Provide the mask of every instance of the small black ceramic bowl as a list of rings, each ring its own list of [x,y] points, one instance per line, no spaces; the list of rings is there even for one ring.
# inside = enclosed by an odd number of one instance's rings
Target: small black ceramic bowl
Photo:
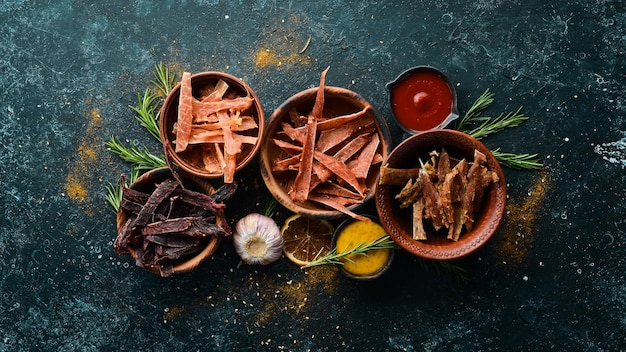
[[[368,243],[378,239],[386,235],[386,231],[379,222],[378,218],[373,216],[365,215],[371,222],[350,218],[342,222],[334,232],[332,239],[331,247],[339,253],[341,253],[362,243]],[[370,280],[375,279],[381,276],[388,270],[392,263],[395,255],[395,249],[379,249],[368,251],[366,255],[355,254],[348,256],[349,260],[343,260],[342,272],[347,277],[358,280]]]
[[[392,114],[399,126],[408,133],[414,134],[430,130],[443,128],[459,117],[456,92],[453,84],[443,72],[431,66],[416,66],[403,72],[393,81],[386,85],[389,93],[389,97]]]

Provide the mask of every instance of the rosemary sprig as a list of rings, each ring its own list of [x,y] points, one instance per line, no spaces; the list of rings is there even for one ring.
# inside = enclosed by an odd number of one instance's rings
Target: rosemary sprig
[[[522,106],[515,111],[500,115],[494,118],[483,116],[483,112],[493,103],[495,95],[488,88],[484,93],[480,95],[456,125],[455,128],[460,131],[468,134],[479,140],[483,138],[509,128],[518,126],[525,121],[528,120],[528,116],[522,113]],[[515,169],[539,169],[543,167],[536,154],[518,154],[501,152],[498,148],[492,152],[498,161],[505,166]]]
[[[544,166],[537,157],[537,154],[521,154],[509,153],[501,152],[499,147],[498,149],[492,151],[492,153],[497,160],[502,164],[513,169],[521,170],[522,169],[540,169]]]
[[[266,192],[266,198],[262,213],[264,215],[271,218],[275,215],[276,208],[278,204],[278,202],[275,197],[274,198],[270,192]]]
[[[153,85],[158,89],[157,93],[167,96],[173,88],[175,84],[176,75],[171,73],[164,64],[161,62],[155,65],[154,80],[151,81]]]
[[[481,139],[488,136],[509,128],[518,126],[529,118],[521,112],[522,108],[521,106],[516,112],[503,113],[494,118],[488,117],[477,117],[475,121],[482,121],[482,123],[474,129],[463,131],[477,139]]]
[[[167,166],[163,155],[159,156],[152,153],[145,147],[125,146],[116,136],[111,136],[110,140],[105,143],[105,146],[112,152],[120,157],[125,161],[131,163],[136,168],[140,170],[147,170]]]
[[[476,100],[461,119],[456,125],[456,129],[462,131],[468,126],[474,123],[479,121],[480,116],[484,110],[488,108],[491,103],[493,103],[495,94],[486,89]]]
[[[319,256],[321,252],[317,255],[313,261],[302,267],[303,269],[306,268],[323,265],[328,265],[332,264],[343,265],[344,260],[355,262],[347,256],[354,255],[359,255],[368,256],[367,252],[371,250],[382,249],[395,249],[399,248],[395,242],[387,235],[385,235],[371,242],[362,242],[346,252],[338,253],[335,247],[327,254],[323,256]]]
[[[149,89],[146,89],[143,95],[138,94],[138,107],[130,106],[129,107],[136,112],[135,118],[157,141],[162,142],[162,141],[158,125],[158,118],[155,112],[157,108],[155,102],[159,97]]]
[[[123,188],[128,185],[133,183],[138,178],[139,174],[139,170],[135,167],[131,168],[130,178],[127,184],[123,185],[121,182],[121,180],[115,184],[109,183],[105,187],[108,193],[104,196],[106,200],[113,208],[116,214],[121,204],[122,199],[123,195]]]

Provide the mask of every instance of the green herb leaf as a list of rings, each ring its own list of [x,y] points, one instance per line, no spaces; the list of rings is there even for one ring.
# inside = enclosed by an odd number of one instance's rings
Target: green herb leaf
[[[538,158],[536,154],[518,154],[501,152],[499,148],[491,152],[497,160],[502,164],[513,169],[539,169],[543,168],[543,165]]]
[[[510,112],[505,114],[501,114],[495,118],[487,117],[481,117],[474,119],[477,121],[482,121],[482,123],[477,127],[471,130],[463,131],[477,139],[481,139],[488,136],[509,128],[518,126],[529,118],[521,112],[522,108],[521,107],[514,112]]]
[[[136,112],[135,118],[157,141],[162,142],[162,140],[158,124],[158,119],[156,113],[157,105],[154,104],[158,97],[158,96],[151,92],[150,89],[146,89],[143,95],[138,94],[138,107],[128,106]]]
[[[371,250],[382,249],[395,249],[399,248],[395,242],[387,235],[385,235],[373,241],[360,243],[351,249],[345,252],[337,253],[336,248],[334,248],[327,254],[321,257],[319,252],[315,259],[311,262],[301,268],[306,268],[323,265],[330,265],[332,264],[343,265],[345,259],[346,261],[354,262],[346,256],[355,255],[360,255],[367,256],[367,252]]]
[[[153,154],[145,147],[125,146],[116,136],[111,136],[110,140],[104,144],[112,152],[120,157],[125,161],[131,163],[136,168],[140,170],[147,170],[167,166],[163,155],[158,156]]]
[[[483,94],[481,94],[466,113],[456,125],[456,129],[462,131],[468,126],[477,122],[478,122],[483,111],[488,108],[491,103],[493,103],[495,94],[491,92],[488,88]]]
[[[176,78],[175,74],[170,73],[169,69],[161,62],[159,64],[155,65],[154,80],[151,81],[152,83],[158,90],[163,96],[167,96],[174,86],[175,86]]]
[[[123,188],[134,182],[138,178],[139,174],[139,170],[136,168],[131,168],[130,179],[128,180],[128,184],[122,185],[121,180],[115,184],[109,183],[105,186],[107,193],[105,196],[106,201],[112,206],[115,213],[117,213],[120,207],[123,195]]]

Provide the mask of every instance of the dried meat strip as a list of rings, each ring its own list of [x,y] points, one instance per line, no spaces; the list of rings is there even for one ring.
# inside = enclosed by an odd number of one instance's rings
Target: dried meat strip
[[[373,159],[380,144],[380,140],[378,134],[374,134],[368,144],[363,148],[361,150],[357,158],[353,161],[348,164],[348,167],[353,170],[356,177],[360,179],[364,179],[368,176],[370,168],[373,163]]]
[[[158,184],[154,192],[152,193],[142,209],[137,216],[134,226],[138,227],[142,227],[148,224],[151,220],[156,208],[176,189],[179,185],[178,181],[172,179],[168,179]]]
[[[357,214],[350,210],[343,204],[337,200],[337,197],[320,194],[311,193],[310,200],[314,201],[327,206],[331,208],[341,212],[355,219],[360,220],[366,222],[371,222],[370,218]]]
[[[413,217],[412,237],[416,240],[426,240],[427,236],[424,228],[423,219],[424,210],[425,206],[423,198],[420,198],[412,204]]]
[[[178,117],[177,124],[178,122],[175,150],[178,153],[186,150],[188,144],[188,140],[190,135],[193,121],[193,104],[194,98],[192,94],[191,75],[189,72],[184,72],[181,79],[178,112]]]

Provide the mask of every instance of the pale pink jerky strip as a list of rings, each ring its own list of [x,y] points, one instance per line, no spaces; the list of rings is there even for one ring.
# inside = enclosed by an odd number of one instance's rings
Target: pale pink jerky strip
[[[177,131],[175,151],[178,153],[186,150],[188,143],[191,131],[193,119],[193,102],[194,98],[192,94],[191,75],[189,72],[183,72],[180,86],[180,90],[177,125]]]
[[[295,202],[303,202],[307,200],[309,193],[311,180],[311,176],[313,164],[313,157],[317,132],[317,125],[318,121],[322,116],[324,105],[325,83],[325,76],[329,69],[328,68],[322,72],[320,79],[320,84],[317,93],[315,103],[311,112],[308,117],[305,132],[305,142],[303,145],[301,164],[295,179],[294,186],[290,195],[291,199]]]

